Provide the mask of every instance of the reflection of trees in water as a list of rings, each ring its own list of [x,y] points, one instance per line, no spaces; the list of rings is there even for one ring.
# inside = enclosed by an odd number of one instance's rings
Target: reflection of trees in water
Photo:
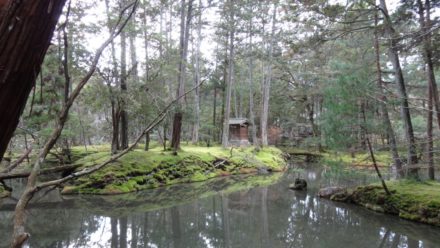
[[[229,194],[221,194],[192,201],[192,203],[183,205],[175,205],[169,208],[146,212],[139,211],[139,208],[131,208],[129,203],[124,211],[113,212],[109,205],[107,218],[92,214],[94,210],[89,208],[81,209],[32,209],[28,228],[33,234],[29,247],[65,247],[69,245],[84,247],[97,246],[92,244],[92,236],[102,235],[101,246],[119,248],[130,247],[177,247],[293,247],[410,247],[419,247],[419,237],[426,237],[426,231],[429,227],[419,229],[420,225],[414,225],[395,219],[386,221],[383,215],[373,213],[359,208],[318,199],[312,193],[288,191],[283,183],[267,187],[261,187]],[[0,232],[2,238],[11,230],[3,220],[0,224]],[[425,241],[421,247],[430,248],[436,245]],[[12,213],[0,212],[2,220]],[[307,174],[319,179],[321,173]]]

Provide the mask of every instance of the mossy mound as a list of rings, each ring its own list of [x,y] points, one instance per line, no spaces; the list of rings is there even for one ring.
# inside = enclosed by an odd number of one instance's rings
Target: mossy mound
[[[407,180],[399,181],[388,181],[387,185],[392,194],[388,196],[380,185],[376,184],[366,186],[362,186],[342,194],[341,193],[333,195],[330,199],[337,201],[341,201],[354,203],[375,211],[396,215],[402,218],[425,223],[437,226],[440,226],[440,183],[435,181],[430,181],[422,182]]]
[[[66,194],[82,193],[87,194],[117,194],[131,192],[179,183],[197,182],[220,176],[249,173],[260,171],[281,171],[285,169],[286,163],[282,156],[282,152],[276,148],[268,147],[257,151],[252,147],[244,148],[224,149],[220,147],[209,147],[183,146],[176,156],[170,151],[162,151],[159,147],[146,151],[135,149],[108,166],[88,176],[77,179],[65,186],[62,192]],[[98,149],[94,152],[74,162],[81,166],[78,170],[106,161],[110,156],[109,152]]]

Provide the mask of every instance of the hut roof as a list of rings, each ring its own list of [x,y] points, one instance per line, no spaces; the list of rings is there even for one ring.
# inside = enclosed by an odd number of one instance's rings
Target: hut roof
[[[250,124],[248,120],[245,118],[230,118],[229,121],[229,125],[248,125]]]

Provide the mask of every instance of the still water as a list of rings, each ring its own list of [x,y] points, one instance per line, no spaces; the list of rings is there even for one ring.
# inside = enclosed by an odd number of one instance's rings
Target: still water
[[[402,220],[396,217],[376,213],[357,207],[317,198],[316,193],[320,187],[332,185],[354,185],[370,182],[373,178],[365,174],[330,172],[317,168],[304,170],[291,170],[286,173],[261,176],[220,178],[206,183],[179,185],[132,194],[113,196],[61,196],[53,191],[38,196],[29,207],[27,229],[32,235],[27,247],[113,247],[117,248],[140,247],[268,247],[359,247],[440,247],[440,229],[430,226]],[[15,199],[9,198],[0,207],[0,247],[7,247],[11,233],[12,211]],[[310,182],[307,192],[297,192],[288,190],[288,185],[298,176],[305,178]]]

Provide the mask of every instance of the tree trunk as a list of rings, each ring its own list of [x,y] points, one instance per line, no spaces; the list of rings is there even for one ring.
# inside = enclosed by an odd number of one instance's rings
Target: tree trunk
[[[180,138],[182,122],[182,113],[178,112],[174,114],[173,129],[173,133],[171,143],[171,147],[173,148],[174,152],[178,152],[177,151],[180,147],[179,148],[180,142]]]
[[[147,151],[149,150],[150,137],[150,133],[148,132],[146,133],[145,134],[145,145],[144,150]]]
[[[201,71],[200,64],[200,49],[202,37],[201,31],[202,27],[202,2],[203,1],[199,0],[199,11],[197,31],[197,39],[195,59],[195,85],[199,85],[200,83],[200,69]],[[195,118],[195,122],[193,126],[192,139],[192,143],[195,144],[199,141],[200,116],[200,90],[198,86],[195,90],[194,99]]]
[[[228,78],[226,87],[225,110],[223,122],[222,143],[223,148],[229,146],[229,123],[231,108],[231,99],[233,82],[234,76],[233,78],[234,70],[234,39],[235,35],[234,14],[234,7],[233,2],[230,0],[227,2],[230,9],[229,32],[230,33],[229,40],[229,49],[228,68],[229,66],[228,74]]]
[[[427,129],[427,147],[428,167],[428,171],[429,179],[431,180],[435,180],[434,162],[433,151],[433,96],[433,92],[431,84],[429,84],[428,87],[428,98]]]
[[[380,98],[380,105],[383,121],[388,139],[388,141],[396,170],[399,176],[402,177],[405,175],[402,169],[402,163],[398,151],[397,144],[394,131],[391,123],[388,111],[387,102],[387,98],[384,90],[382,78],[382,72],[380,64],[380,52],[378,32],[377,28],[378,20],[377,12],[375,15],[375,29],[374,44],[376,65],[377,75],[377,84],[379,92]]]
[[[263,89],[262,94],[263,92],[262,102],[263,100],[260,125],[261,129],[261,140],[262,146],[268,146],[268,122],[269,110],[270,90],[272,77],[273,55],[273,48],[275,40],[276,16],[277,7],[276,3],[273,7],[272,24],[271,39],[269,45],[269,63],[266,77],[263,85]]]
[[[431,27],[430,12],[430,1],[428,0],[425,1],[425,9],[421,0],[417,0],[419,7],[419,22],[424,35],[423,38],[423,56],[425,64],[426,71],[426,75],[429,87],[431,87],[432,91],[433,103],[435,107],[438,126],[440,130],[440,103],[438,91],[434,72],[434,68],[432,58],[431,34],[429,31]],[[426,12],[426,18],[425,20],[424,12]]]
[[[385,33],[389,40],[388,48],[389,58],[391,61],[393,66],[396,85],[398,86],[398,90],[400,95],[401,105],[401,113],[405,128],[405,133],[407,141],[408,147],[408,163],[407,167],[408,171],[408,175],[412,177],[418,177],[418,169],[415,167],[418,162],[416,147],[413,129],[410,112],[407,93],[402,71],[400,64],[398,52],[397,47],[397,35],[393,27],[386,5],[385,0],[380,0],[380,7],[384,16],[385,21],[384,22]]]
[[[253,95],[254,93],[253,86],[254,88],[253,75],[253,66],[254,68],[253,61],[253,15],[254,15],[252,6],[251,5],[250,16],[251,16],[249,22],[249,111],[251,128],[251,132],[252,140],[254,146],[258,147],[257,133],[257,129],[255,124],[254,103]]]
[[[50,44],[51,38],[56,24],[64,6],[65,0],[55,1],[46,0],[34,1],[17,1],[8,0],[0,2],[0,117],[0,162],[6,150],[9,142],[16,128],[30,92],[40,71],[40,66],[43,62],[44,56]]]
[[[127,85],[126,82],[127,78],[126,55],[126,31],[122,31],[120,36],[121,40],[121,67],[120,80],[121,96],[120,103],[121,101],[120,108],[120,138],[121,144],[120,148],[125,150],[128,146],[128,114],[126,110]]]
[[[106,83],[109,90],[110,95],[112,124],[112,129],[111,152],[112,154],[116,154],[119,149],[120,151],[119,128],[120,115],[119,106],[119,101],[116,99],[118,98],[113,90],[112,82],[118,74],[118,68],[116,58],[116,53],[114,41],[112,40],[110,44],[111,57],[112,63],[112,72],[110,76],[110,80]],[[110,33],[112,28],[111,22],[109,4],[109,0],[106,0],[105,3],[106,7],[107,21],[107,28]],[[115,84],[119,86],[119,82],[116,80]]]
[[[173,123],[172,143],[171,144],[175,153],[180,146],[181,133],[182,117],[183,116],[181,112],[183,107],[183,103],[184,99],[178,97],[184,94],[186,73],[185,74],[186,69],[188,45],[189,41],[189,34],[192,16],[192,6],[193,0],[189,0],[187,14],[185,20],[185,0],[182,0],[181,9],[181,16],[180,49],[180,56],[178,76],[178,85],[176,94],[176,98],[179,98],[178,103],[177,111],[174,116]],[[175,133],[175,131],[179,131],[179,133]]]

